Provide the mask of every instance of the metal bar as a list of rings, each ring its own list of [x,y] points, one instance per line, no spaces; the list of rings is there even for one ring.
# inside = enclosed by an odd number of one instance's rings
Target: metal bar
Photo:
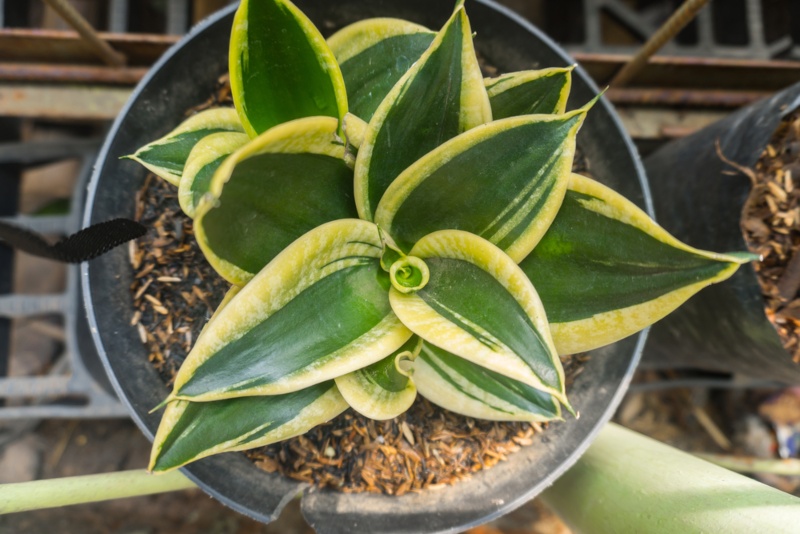
[[[12,217],[0,217],[0,221],[6,222],[38,233],[60,235],[66,232],[71,220],[69,215],[40,216],[19,215]]]
[[[0,398],[31,398],[47,396],[48,397],[56,397],[65,395],[74,392],[70,385],[70,376],[37,376],[35,377],[22,377],[0,378]]]
[[[23,295],[16,294],[12,295],[0,295],[0,317],[10,318],[14,319],[51,313],[66,313],[68,305],[65,295],[61,294],[53,295]]]
[[[613,78],[610,85],[617,87],[624,86],[636,75],[652,56],[678,33],[684,27],[692,20],[699,10],[707,4],[709,0],[686,0],[681,6],[648,41],[644,44],[640,50]]]
[[[0,34],[0,47],[4,61],[41,62],[50,64],[59,63],[97,63],[99,58],[90,51],[77,33],[72,31],[39,29],[1,29]],[[98,33],[99,37],[127,56],[129,65],[150,65],[168,48],[178,40],[180,36],[153,34],[138,34]]]
[[[0,143],[0,164],[11,163],[16,163],[25,165],[42,164],[64,159],[83,156],[96,152],[102,142],[102,139],[90,139],[70,139],[5,143]]]
[[[122,33],[128,31],[128,14],[129,4],[128,0],[110,0],[108,18],[108,25],[109,31],[113,32]]]
[[[766,38],[764,33],[762,11],[761,13],[761,0],[746,0],[746,16],[749,47],[755,49],[756,53],[765,54],[767,50]]]
[[[0,408],[0,421],[33,419],[38,418],[52,419],[56,418],[65,419],[93,419],[116,418],[125,418],[129,416],[127,410],[115,400],[114,403],[96,404],[91,403],[83,406],[51,404],[47,405],[17,406]]]
[[[605,10],[612,16],[625,26],[625,28],[644,41],[647,37],[647,34],[655,30],[653,27],[644,20],[634,11],[618,0],[604,0]]]
[[[131,68],[127,67],[105,67],[74,65],[67,66],[24,63],[0,63],[0,81],[21,82],[47,82],[90,83],[124,85],[135,85],[144,75],[148,69],[144,67]]]
[[[0,116],[31,117],[42,119],[65,119],[82,121],[113,120],[129,98],[132,89],[91,85],[66,85],[62,86],[19,84],[2,84],[0,88]]]
[[[124,55],[116,51],[98,35],[96,31],[74,7],[65,0],[43,0],[80,34],[83,39],[91,46],[94,53],[110,66],[120,67],[126,65],[126,59]]]
[[[610,88],[606,95],[614,104],[629,105],[648,105],[704,107],[735,108],[744,106],[773,94],[767,91],[740,91],[700,90],[661,88],[634,89],[626,88]]]
[[[189,24],[189,17],[188,0],[168,0],[167,23],[167,34],[182,35],[188,30]]]
[[[785,60],[767,60],[662,56],[658,55],[651,58],[636,78],[636,86],[665,87],[681,87],[689,89],[704,89],[755,90],[772,92],[783,89],[800,80],[800,62]],[[600,84],[608,83],[615,71],[631,59],[631,55],[596,53],[575,53],[574,57],[589,74]]]

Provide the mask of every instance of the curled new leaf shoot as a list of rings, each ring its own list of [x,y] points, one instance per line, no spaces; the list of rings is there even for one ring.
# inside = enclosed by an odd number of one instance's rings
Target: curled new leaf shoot
[[[392,264],[389,274],[392,285],[396,290],[404,294],[414,292],[424,288],[430,279],[430,272],[428,267],[422,259],[412,256],[404,256]]]

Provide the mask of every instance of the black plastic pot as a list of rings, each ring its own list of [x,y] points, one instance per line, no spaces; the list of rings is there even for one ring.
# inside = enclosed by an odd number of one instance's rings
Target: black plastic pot
[[[208,458],[190,465],[183,471],[209,494],[244,514],[265,522],[273,520],[287,502],[303,490],[302,514],[317,531],[330,533],[373,532],[455,532],[505,514],[535,496],[576,461],[611,415],[627,387],[645,339],[644,333],[597,351],[569,390],[570,398],[581,414],[580,419],[552,425],[532,446],[526,447],[495,467],[446,489],[397,497],[369,494],[348,494],[308,489],[306,485],[255,468],[242,454],[234,453]],[[203,22],[161,58],[137,88],[112,128],[100,154],[90,186],[84,224],[134,214],[134,193],[142,185],[146,172],[142,167],[118,158],[166,132],[181,121],[184,110],[207,99],[218,77],[226,71],[227,48],[233,10],[229,8]],[[124,247],[82,266],[85,301],[94,338],[117,392],[144,433],[151,439],[162,414],[147,412],[169,393],[148,361],[135,330],[128,325],[132,309],[129,288],[132,274]],[[502,71],[569,65],[574,62],[549,39],[512,12],[486,0],[473,0],[468,7],[479,52]],[[603,100],[590,112],[578,141],[595,177],[647,208],[650,204],[647,183],[634,148],[608,103]],[[386,16],[405,18],[437,29],[448,17],[453,7],[452,0],[341,0],[336,2],[299,0],[297,4],[326,32],[367,17]],[[579,67],[575,72],[570,107],[576,107],[590,100],[599,91]]]
[[[746,168],[754,166],[783,117],[800,106],[800,84],[796,84],[768,99],[755,103],[692,135],[666,145],[644,160],[654,194],[656,215],[660,224],[679,239],[698,248],[723,252],[747,250],[740,226],[742,209],[751,189],[750,179],[723,161],[716,152],[715,143],[718,139],[722,155]],[[800,385],[800,368],[783,348],[775,329],[765,316],[763,299],[753,266],[745,264],[729,281],[704,289],[675,312],[653,326],[646,348],[643,365],[655,368],[692,368],[741,374],[754,378]]]

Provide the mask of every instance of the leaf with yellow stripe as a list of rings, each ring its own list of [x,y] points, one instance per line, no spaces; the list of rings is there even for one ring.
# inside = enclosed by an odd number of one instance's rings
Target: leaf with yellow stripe
[[[311,21],[289,0],[242,0],[234,17],[229,50],[229,67],[232,98],[245,129],[250,136],[254,137],[277,125],[296,119],[313,116],[328,116],[341,119],[347,111],[347,95],[339,66],[323,37]]]
[[[465,416],[488,420],[544,422],[561,418],[561,407],[552,395],[508,377],[491,371],[430,344],[423,344],[419,357],[411,364],[412,376],[420,394],[432,402],[448,410]]]
[[[285,440],[302,434],[316,426],[332,419],[348,408],[347,404],[338,392],[333,381],[327,381],[296,392],[282,395],[245,397],[207,402],[193,402],[178,400],[168,403],[154,440],[149,466],[149,470],[156,473],[163,473],[204,457],[224,452],[246,450]]]
[[[354,410],[371,419],[380,420],[392,419],[407,411],[415,400],[417,391],[413,381],[409,380],[408,373],[402,366],[413,360],[419,351],[421,341],[417,336],[413,336],[399,349],[382,360],[362,369],[335,379],[338,389],[347,402]]]
[[[538,114],[564,114],[571,85],[571,74],[574,66],[566,68],[551,68],[510,73],[496,78],[485,78],[485,84],[490,101],[494,120],[523,115]]]
[[[670,235],[631,202],[609,188],[581,175],[572,175],[568,191],[557,217],[537,247],[520,265],[537,289],[548,315],[555,345],[560,354],[571,354],[603,346],[628,336],[661,319],[707,285],[728,279],[742,264],[757,258],[749,254],[720,254],[702,251],[682,243]]]
[[[305,233],[329,221],[357,217],[352,190],[352,172],[343,161],[344,147],[335,138],[337,120],[329,117],[308,117],[276,126],[250,142],[224,160],[215,173],[196,210],[194,227],[198,243],[209,262],[222,277],[236,285],[243,285],[288,245]]]
[[[568,407],[565,394],[564,372],[552,341],[544,309],[533,286],[518,265],[497,247],[484,239],[464,231],[444,230],[423,237],[413,248],[408,257],[424,263],[422,277],[407,272],[404,278],[392,278],[393,286],[389,294],[392,308],[403,323],[425,341],[492,371],[519,381],[531,387],[551,394]],[[422,287],[405,293],[400,290],[405,278],[411,281],[422,280]],[[414,263],[402,258],[396,264],[408,263],[412,268]]]
[[[179,370],[170,399],[205,401],[256,395],[275,395],[292,392],[357,370],[377,362],[401,347],[412,335],[391,310],[386,289],[388,283],[380,266],[382,243],[376,226],[365,221],[347,219],[327,223],[306,234],[289,246],[244,286],[207,326]]]
[[[474,50],[471,31],[462,0],[458,4],[454,13],[419,60],[402,76],[378,107],[371,119],[355,164],[355,196],[360,218],[371,221],[379,201],[393,180],[407,167],[424,155],[446,141],[465,131],[491,120],[491,109]]]
[[[374,18],[360,21],[345,27],[337,32],[328,39],[328,43],[340,66],[347,91],[350,112],[368,122],[382,101],[397,82],[422,55],[432,42],[436,34],[423,26],[403,20],[390,18]]]
[[[196,213],[197,206],[205,194],[209,192],[212,177],[224,160],[231,154],[249,142],[250,138],[246,134],[237,132],[223,132],[209,135],[200,140],[194,147],[188,156],[180,182],[178,196],[179,204],[186,215],[193,218]]]
[[[575,150],[576,136],[587,112],[587,106],[563,115],[533,115],[500,120],[468,131],[440,146],[407,168],[391,185],[383,196],[375,216],[375,222],[392,236],[401,249],[407,251],[422,237],[437,230],[450,229],[464,230],[480,236],[497,245],[517,262],[523,259],[534,247],[555,217],[567,188]]]
[[[203,138],[215,133],[226,132],[244,132],[243,128],[235,110],[231,108],[213,108],[196,114],[188,118],[176,128],[163,137],[146,145],[138,150],[132,155],[126,157],[138,162],[152,172],[175,186],[179,186],[186,161],[195,145]]]

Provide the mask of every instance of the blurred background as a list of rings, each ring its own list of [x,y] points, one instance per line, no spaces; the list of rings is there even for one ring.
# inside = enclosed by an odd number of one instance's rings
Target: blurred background
[[[228,0],[72,0],[68,2],[123,59],[102,58],[43,0],[0,0],[0,217],[55,238],[79,229],[84,187],[105,132],[147,67],[195,23],[227,4]],[[145,467],[150,447],[112,393],[92,346],[81,307],[76,268],[14,252],[0,243],[0,484]],[[651,152],[664,143],[689,134],[746,105],[800,80],[800,3],[796,0],[714,0],[627,85],[607,92],[643,155]],[[621,424],[687,451],[750,455],[768,459],[795,458],[800,440],[800,390],[743,376],[686,369],[659,369],[645,361],[615,418]],[[228,510],[197,490],[0,517],[3,532],[160,533],[207,532],[211,533],[308,532],[295,503],[289,505],[278,522],[265,527]],[[501,0],[563,45],[602,87],[682,2],[668,0]],[[539,503],[535,502],[472,533],[568,533],[568,529]],[[800,496],[799,477],[762,474],[759,479]]]

